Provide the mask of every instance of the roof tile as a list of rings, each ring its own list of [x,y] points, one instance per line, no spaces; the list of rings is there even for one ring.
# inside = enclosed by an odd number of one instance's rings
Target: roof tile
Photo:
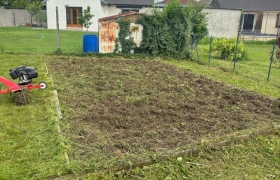
[[[220,8],[229,8],[238,9],[242,9],[245,11],[280,11],[280,0],[213,0],[211,4],[219,2],[218,3]]]
[[[185,4],[194,3],[197,1],[193,0],[177,0],[181,3],[179,4]],[[210,4],[212,0],[201,0],[201,2],[206,4]],[[159,3],[164,4],[173,0],[165,0]]]
[[[150,6],[154,4],[154,0],[105,0],[108,4],[119,5],[148,5]]]

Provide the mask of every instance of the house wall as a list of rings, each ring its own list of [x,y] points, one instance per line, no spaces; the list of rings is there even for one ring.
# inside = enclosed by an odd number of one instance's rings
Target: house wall
[[[208,19],[208,25],[207,25],[209,32],[209,36],[212,36],[218,38],[224,37],[228,38],[237,37],[239,28],[241,15],[241,10],[237,10],[217,9],[205,9],[202,11],[208,13],[207,17]]]
[[[116,5],[112,5],[110,6],[106,5],[102,5],[103,18],[104,17],[106,17],[120,14],[121,13],[121,9],[117,8]]]
[[[25,10],[13,9],[0,9],[0,26],[17,26],[30,24],[31,18],[30,14]],[[35,18],[33,18],[33,23],[35,23]],[[46,15],[46,11],[42,11],[45,13]]]
[[[48,28],[51,29],[56,29],[56,6],[58,7],[59,21],[60,30],[61,29],[67,29],[66,12],[66,6],[64,5],[69,5],[83,8],[83,10],[87,8],[87,6],[91,6],[91,13],[95,15],[94,16],[91,21],[94,23],[90,26],[89,31],[99,32],[98,31],[98,19],[102,17],[103,17],[102,9],[101,8],[101,4],[100,0],[78,0],[80,1],[74,0],[58,0],[60,1],[54,0],[48,0],[47,3],[47,10],[48,24]],[[87,29],[83,27],[83,31]]]
[[[59,16],[59,23],[60,29],[75,29],[73,28],[67,28],[66,13],[66,6],[64,5],[70,5],[74,7],[76,6],[81,8],[82,6],[83,10],[89,6],[91,7],[91,13],[95,15],[92,19],[93,24],[90,26],[89,31],[99,32],[98,31],[98,19],[101,18],[109,16],[117,15],[121,13],[121,9],[116,7],[116,5],[112,5],[110,6],[103,4],[102,5],[100,0],[79,0],[81,1],[73,0],[58,0],[60,1],[52,0],[48,0],[47,3],[47,7],[48,27],[50,29],[56,29],[56,6],[58,6]],[[140,10],[141,14],[146,12],[146,7],[142,7]],[[83,30],[87,30],[84,27]]]
[[[103,17],[113,16],[116,15],[121,14],[122,10],[121,8],[117,8],[116,5],[109,5],[111,6],[105,5],[101,5],[101,6]],[[147,8],[146,7],[142,7],[139,11],[141,13],[145,13],[147,12]]]
[[[268,34],[272,34],[276,35],[278,30],[278,28],[275,28],[277,15],[276,13],[264,13],[262,25],[261,33]]]

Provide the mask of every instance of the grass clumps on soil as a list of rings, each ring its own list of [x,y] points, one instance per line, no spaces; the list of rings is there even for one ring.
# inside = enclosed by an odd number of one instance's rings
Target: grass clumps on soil
[[[280,138],[279,133],[271,135],[267,137],[259,136],[257,138],[250,140],[241,140],[233,143],[229,146],[225,146],[221,148],[198,152],[190,157],[181,157],[167,161],[162,161],[150,166],[145,166],[128,172],[126,171],[108,174],[94,174],[92,173],[83,178],[84,180],[95,179],[151,179],[155,180],[168,179],[240,179],[280,179],[280,155],[280,149],[278,148],[280,145]]]
[[[67,57],[50,58],[47,63],[54,78],[55,85],[58,89],[64,117],[68,117],[67,125],[63,129],[71,141],[72,151],[70,155],[72,162],[72,167],[79,169],[76,171],[96,171],[100,169],[107,169],[121,165],[128,165],[149,159],[155,156],[186,149],[196,142],[209,138],[214,138],[240,131],[270,125],[279,122],[279,106],[280,102],[251,92],[234,88],[223,83],[214,81],[173,66],[156,61],[134,60],[127,60],[91,59]]]
[[[14,92],[13,94],[13,98],[15,102],[15,104],[19,106],[24,105],[28,105],[30,101],[31,96],[31,92],[25,89],[26,90]]]

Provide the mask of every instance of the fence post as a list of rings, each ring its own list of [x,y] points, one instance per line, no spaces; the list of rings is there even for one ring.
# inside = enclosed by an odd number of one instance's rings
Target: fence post
[[[271,69],[272,64],[273,60],[274,52],[276,43],[275,45],[274,43],[274,45],[271,58],[270,66],[268,74],[267,83],[269,80]]]
[[[194,37],[194,41],[196,49],[198,60],[199,62],[199,57],[198,50],[196,42],[195,36],[192,37]]]
[[[14,20],[14,28],[16,26],[15,13],[13,10]]]
[[[193,35],[191,35],[192,42],[191,43],[191,53],[192,55],[193,47],[193,41],[194,43],[193,39]]]
[[[210,64],[211,52],[212,41],[212,37],[211,35],[210,45],[209,58],[209,66]]]
[[[59,19],[58,10],[58,6],[56,6],[56,17],[57,31],[57,46],[59,52],[60,50],[60,40],[59,25]]]
[[[237,55],[238,47],[239,39],[239,35],[237,38],[236,49],[234,62],[234,66],[233,71],[235,71],[235,67]]]

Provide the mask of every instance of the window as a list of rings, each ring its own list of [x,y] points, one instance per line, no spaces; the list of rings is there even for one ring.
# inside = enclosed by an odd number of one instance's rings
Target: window
[[[122,15],[123,13],[134,12],[139,12],[139,9],[122,9]]]
[[[277,14],[276,23],[275,27],[278,28],[280,28],[280,17],[279,16],[280,14]]]
[[[66,7],[66,13],[67,23],[67,27],[83,27],[83,26],[79,24],[79,20],[78,19],[80,13],[81,15],[82,11],[82,7]]]

